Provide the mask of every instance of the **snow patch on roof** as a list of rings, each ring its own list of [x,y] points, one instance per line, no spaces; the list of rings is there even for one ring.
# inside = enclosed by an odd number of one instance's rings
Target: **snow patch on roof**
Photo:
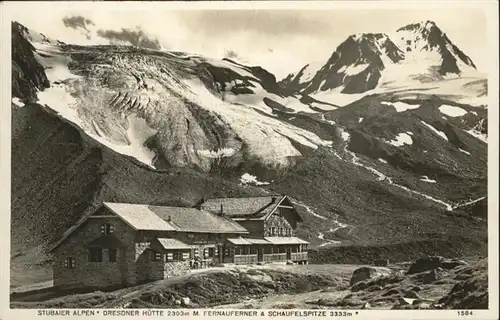
[[[361,123],[364,119],[365,118],[361,117],[358,119],[358,123]]]
[[[448,105],[443,105],[438,108],[440,112],[451,117],[459,117],[464,115],[467,114],[467,111],[459,107],[452,106]]]

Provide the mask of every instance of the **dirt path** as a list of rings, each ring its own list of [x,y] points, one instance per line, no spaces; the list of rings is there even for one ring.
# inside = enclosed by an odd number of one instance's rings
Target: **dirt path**
[[[351,291],[346,290],[330,292],[326,292],[322,290],[309,292],[291,295],[290,294],[278,295],[273,295],[261,298],[253,299],[249,299],[240,303],[221,305],[214,307],[216,309],[279,309],[287,308],[309,309],[314,305],[307,303],[315,300],[327,298],[332,300],[339,299],[347,295]]]

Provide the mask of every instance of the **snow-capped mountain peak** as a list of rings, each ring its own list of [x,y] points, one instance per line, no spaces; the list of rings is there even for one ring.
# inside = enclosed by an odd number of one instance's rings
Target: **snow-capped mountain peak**
[[[322,67],[305,87],[304,92],[309,93],[337,88],[344,93],[357,93],[366,91],[372,89],[376,86],[381,75],[380,71],[384,69],[389,65],[397,63],[404,59],[404,54],[392,41],[387,34],[379,33],[358,33],[350,36],[342,43],[338,46],[325,65]]]
[[[379,88],[391,88],[405,86],[413,86],[456,78],[482,78],[472,60],[454,44],[442,30],[432,21],[421,21],[421,22],[409,24],[398,29],[393,33],[358,33],[348,36],[346,40],[340,44],[322,67],[318,67],[313,77],[304,77],[305,72],[312,69],[306,65],[298,73],[290,75],[279,83],[284,87],[300,91],[305,94],[313,94],[331,92],[336,95],[341,94],[355,94],[362,93]]]
[[[440,75],[445,76],[451,74],[459,75],[468,71],[475,70],[476,67],[470,58],[458,48],[438,26],[433,21],[426,21],[417,23],[410,24],[397,30],[395,37],[398,46],[404,51],[406,55],[411,56],[421,53],[427,54],[427,58],[433,57],[435,61],[435,65]]]

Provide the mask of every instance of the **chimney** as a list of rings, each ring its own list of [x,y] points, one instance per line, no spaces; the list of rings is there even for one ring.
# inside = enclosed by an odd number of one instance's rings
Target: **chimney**
[[[272,196],[271,201],[271,203],[275,203],[277,199],[277,197],[276,196]]]
[[[224,216],[224,211],[223,204],[221,204],[220,207],[220,216]]]
[[[166,220],[167,221],[171,221],[171,216],[168,216]]]

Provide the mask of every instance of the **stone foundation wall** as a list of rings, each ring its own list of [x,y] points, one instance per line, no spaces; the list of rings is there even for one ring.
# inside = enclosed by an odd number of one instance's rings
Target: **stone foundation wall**
[[[178,276],[186,274],[190,271],[189,262],[190,261],[179,261],[177,262],[168,262],[164,264],[164,278],[169,278],[174,276]]]

